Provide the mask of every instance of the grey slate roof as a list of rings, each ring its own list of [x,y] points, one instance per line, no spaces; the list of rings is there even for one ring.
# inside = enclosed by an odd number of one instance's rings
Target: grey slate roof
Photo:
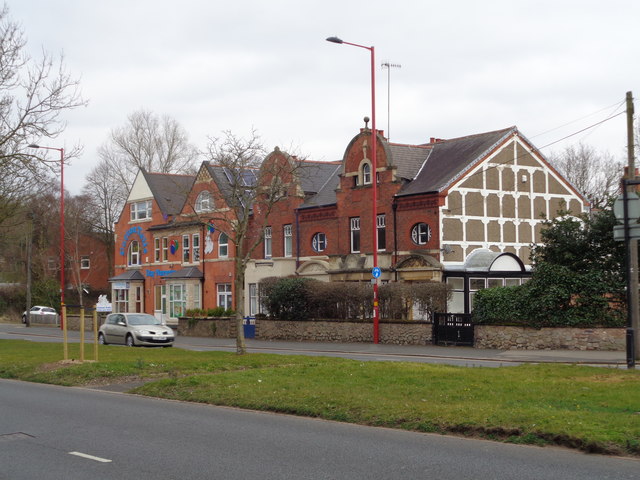
[[[203,272],[199,268],[195,267],[187,267],[168,274],[164,276],[165,279],[169,278],[170,279],[203,279],[204,277]]]
[[[149,173],[143,170],[141,170],[163,215],[176,215],[180,213],[185,203],[196,177],[189,175],[182,175],[158,173]]]
[[[391,164],[397,167],[396,175],[400,178],[408,180],[413,180],[420,170],[420,169],[429,156],[432,150],[432,146],[428,145],[412,146],[414,145],[389,144],[391,155]]]
[[[317,193],[306,199],[304,203],[299,208],[303,209],[335,204],[336,202],[336,192],[335,192],[339,185],[340,173],[342,169],[342,164],[328,163],[322,170],[322,177],[317,177],[317,182],[323,181],[324,182],[317,191]]]
[[[303,190],[307,194],[316,194],[323,188],[327,181],[333,174],[336,168],[342,165],[335,162],[315,162],[307,161],[302,163],[301,163],[297,173]]]
[[[413,180],[401,189],[398,196],[432,192],[439,192],[447,188],[477,162],[492,151],[496,146],[517,131],[516,126],[505,129],[448,140],[437,141],[424,147],[430,147],[431,151],[426,161]]]
[[[139,270],[128,270],[120,274],[107,279],[111,282],[120,281],[138,281],[144,280],[145,277],[143,275]]]
[[[257,182],[257,178],[253,170],[247,169],[239,173],[231,171],[223,166],[211,164],[210,162],[204,162],[209,173],[216,183],[227,204],[232,206],[237,204],[238,201],[243,202],[247,198],[234,198],[234,184],[238,183],[243,184],[249,187],[254,187]],[[246,208],[248,206],[242,205]],[[250,195],[244,197],[250,197]]]

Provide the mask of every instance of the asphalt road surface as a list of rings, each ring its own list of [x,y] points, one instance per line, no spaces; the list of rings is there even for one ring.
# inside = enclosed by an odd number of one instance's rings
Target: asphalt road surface
[[[319,420],[162,400],[81,388],[73,388],[0,380],[0,479],[18,480],[27,479],[207,479],[413,479],[463,480],[468,479],[571,480],[640,479],[640,460],[589,455],[563,449],[516,446],[485,441],[357,426]]]
[[[624,352],[590,351],[573,351],[567,350],[557,351],[500,350],[480,349],[469,347],[447,347],[428,345],[419,346],[377,345],[364,343],[354,344],[342,344],[326,342],[306,342],[247,340],[248,353],[271,353],[278,354],[331,356],[355,359],[361,361],[400,361],[424,363],[436,363],[472,367],[484,366],[489,367],[512,366],[528,363],[558,363],[592,365],[616,368],[625,366]],[[39,342],[62,342],[63,333],[58,328],[36,327],[25,328],[15,324],[0,324],[0,339],[22,339]],[[235,352],[235,339],[178,336],[175,343],[176,347],[189,350],[202,351],[213,350]],[[93,339],[92,334],[87,332],[85,336],[87,355],[92,355],[91,346]],[[68,331],[69,342],[79,342],[79,331]]]

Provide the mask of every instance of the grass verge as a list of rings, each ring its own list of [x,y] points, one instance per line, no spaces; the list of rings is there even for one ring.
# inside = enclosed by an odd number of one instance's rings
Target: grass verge
[[[196,352],[177,349],[136,349],[100,346],[100,362],[61,364],[61,345],[0,339],[0,377],[64,385],[87,385],[145,379],[149,381],[132,391],[141,395],[293,414],[375,426],[381,426],[425,432],[450,433],[517,443],[562,445],[589,452],[640,456],[640,371],[561,365],[525,365],[517,367],[477,368],[394,362],[363,362],[337,358],[250,354],[243,356],[222,352]],[[69,344],[70,357],[78,357],[77,345]]]

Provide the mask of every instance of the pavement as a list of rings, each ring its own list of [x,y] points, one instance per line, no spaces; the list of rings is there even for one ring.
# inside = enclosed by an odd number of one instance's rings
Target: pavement
[[[614,368],[627,368],[626,351],[562,350],[513,350],[479,349],[468,347],[424,345],[395,345],[364,343],[340,343],[318,342],[274,341],[246,339],[247,352],[311,355],[336,356],[367,360],[388,360],[487,366],[514,365],[526,363],[554,363],[596,365]],[[59,328],[47,326],[26,326],[14,323],[1,323],[0,328],[0,339],[21,338],[37,341],[61,341],[63,334]],[[235,339],[179,336],[175,343],[175,347],[196,350],[210,350],[235,351],[236,346]],[[78,331],[68,331],[68,342],[78,342],[80,337]],[[91,332],[87,332],[85,341],[89,343],[93,341]]]

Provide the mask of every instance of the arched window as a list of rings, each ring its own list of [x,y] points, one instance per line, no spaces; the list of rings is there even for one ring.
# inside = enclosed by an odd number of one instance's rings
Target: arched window
[[[362,165],[362,184],[364,185],[368,185],[372,183],[371,168],[371,164],[367,162]]]
[[[412,241],[417,245],[425,245],[430,239],[432,234],[431,229],[428,224],[424,223],[417,223],[412,227],[411,234]]]
[[[219,238],[218,246],[219,250],[218,255],[219,257],[224,258],[228,257],[228,238],[227,234],[223,233],[220,233]]]
[[[195,212],[205,212],[213,210],[214,205],[213,204],[213,200],[210,192],[205,190],[201,192],[197,197],[195,207]]]
[[[140,247],[139,242],[134,240],[130,243],[128,251],[128,265],[133,266],[140,265]]]

